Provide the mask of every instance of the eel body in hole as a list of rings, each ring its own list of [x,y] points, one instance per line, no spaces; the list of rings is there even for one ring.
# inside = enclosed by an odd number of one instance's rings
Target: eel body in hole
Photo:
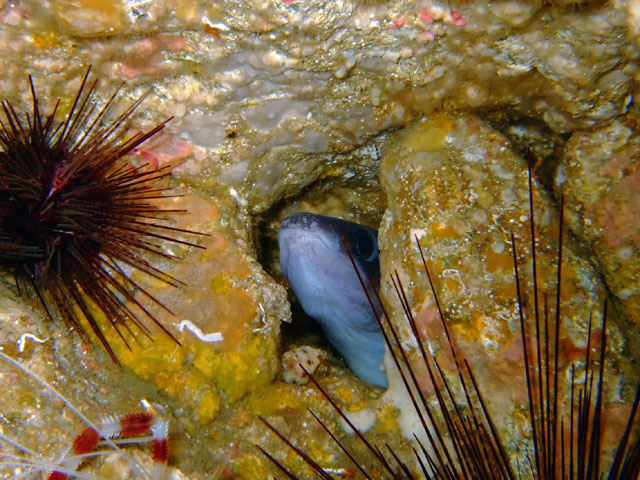
[[[362,380],[383,387],[387,387],[387,379],[383,368],[384,340],[377,321],[341,239],[344,238],[369,289],[379,288],[380,272],[378,253],[377,231],[363,225],[335,218],[307,213],[296,213],[285,218],[280,227],[278,238],[282,271],[305,312],[321,325],[329,341],[340,353],[351,370]],[[372,293],[375,309],[381,309],[375,297]]]

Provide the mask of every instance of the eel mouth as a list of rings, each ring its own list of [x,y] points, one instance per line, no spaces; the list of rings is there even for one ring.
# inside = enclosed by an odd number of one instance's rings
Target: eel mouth
[[[282,221],[278,236],[278,243],[280,254],[280,262],[283,274],[288,278],[290,265],[293,257],[299,257],[314,264],[314,258],[318,259],[323,258],[327,261],[341,253],[340,246],[336,241],[337,235],[314,215],[301,212],[290,215]]]

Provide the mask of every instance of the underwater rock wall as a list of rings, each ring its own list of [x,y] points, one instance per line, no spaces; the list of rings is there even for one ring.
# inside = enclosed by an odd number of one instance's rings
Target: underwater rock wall
[[[487,124],[469,116],[435,115],[394,135],[383,151],[381,182],[391,201],[382,222],[380,235],[382,279],[381,293],[393,314],[394,324],[398,325],[422,390],[432,397],[434,392],[389,275],[398,274],[413,308],[418,332],[446,374],[455,379],[457,373],[416,242],[420,241],[456,349],[471,365],[510,454],[521,448],[520,442],[530,434],[526,411],[528,405],[510,234],[514,235],[517,246],[521,289],[524,293],[523,306],[529,319],[534,315],[531,235],[526,163],[513,152],[505,138]],[[560,388],[570,392],[571,364],[585,354],[590,321],[601,330],[602,312],[606,291],[592,265],[576,252],[576,245],[566,237],[563,253],[560,325],[561,345]],[[557,311],[555,303],[559,228],[558,214],[547,193],[536,184],[533,193],[536,238],[538,303],[540,310],[553,319]],[[626,337],[624,325],[610,321],[608,328],[608,363],[605,369],[609,386],[605,409],[613,412],[630,401],[629,395],[638,378],[634,372],[636,359],[630,357],[628,341],[637,341],[637,336]],[[404,435],[410,437],[417,424],[410,414],[404,421],[401,414],[400,422]],[[567,402],[559,408],[568,417]],[[392,388],[405,389],[400,383]]]
[[[189,0],[130,2],[118,0],[99,3],[67,1],[4,3],[2,13],[0,78],[3,94],[16,100],[28,92],[24,74],[31,73],[45,98],[53,99],[65,94],[90,63],[106,89],[125,80],[125,92],[132,95],[152,86],[155,94],[145,103],[143,118],[159,119],[174,116],[166,134],[172,139],[164,145],[173,162],[183,162],[173,171],[177,178],[206,191],[233,189],[252,212],[264,210],[281,198],[292,195],[319,178],[335,159],[334,154],[354,148],[381,131],[406,124],[412,118],[438,110],[482,110],[507,108],[526,116],[539,119],[558,132],[594,127],[624,112],[632,99],[638,70],[637,38],[633,36],[634,2],[613,2],[576,8],[561,8],[534,2],[409,2],[237,1],[201,2]],[[120,15],[102,15],[114,8]]]
[[[173,116],[164,131],[138,153],[172,168],[171,186],[186,196],[174,204],[191,212],[176,216],[175,226],[205,232],[207,251],[179,250],[183,263],[161,265],[188,285],[181,289],[148,285],[175,313],[155,312],[184,345],[180,348],[155,331],[153,341],[118,350],[127,371],[89,374],[107,360],[100,351],[77,344],[63,327],[43,322],[37,307],[7,288],[0,300],[0,321],[18,328],[2,330],[1,350],[61,379],[74,403],[91,412],[98,394],[84,395],[82,384],[92,378],[104,404],[99,414],[137,409],[140,397],[165,405],[173,426],[175,451],[170,462],[197,479],[225,471],[228,477],[263,478],[268,470],[252,443],[272,442],[254,414],[273,415],[302,441],[308,441],[328,465],[344,461],[317,428],[306,438],[298,425],[309,421],[306,406],[332,416],[312,387],[287,386],[278,380],[280,322],[291,319],[285,292],[258,264],[253,217],[322,180],[354,176],[353,165],[375,172],[383,154],[381,177],[388,205],[382,226],[383,272],[415,266],[416,254],[411,233],[426,234],[454,320],[471,328],[460,332],[486,382],[500,391],[511,370],[493,371],[492,362],[503,357],[514,337],[512,267],[502,234],[509,230],[521,231],[527,196],[523,194],[525,165],[516,158],[507,139],[477,118],[500,110],[508,118],[529,118],[543,123],[560,138],[573,133],[563,163],[568,210],[610,207],[595,228],[569,215],[572,229],[594,247],[610,291],[620,299],[629,321],[640,325],[637,303],[638,265],[636,219],[617,216],[620,203],[631,209],[637,196],[635,138],[639,66],[640,16],[635,2],[423,1],[220,0],[0,1],[0,92],[20,109],[29,109],[30,94],[27,76],[31,74],[45,112],[58,97],[65,112],[88,64],[100,82],[97,98],[105,98],[123,81],[122,96],[128,100],[152,91],[133,118],[133,132]],[[573,252],[569,308],[576,308],[574,347],[584,346],[584,312],[598,311],[604,288],[587,262]],[[375,395],[335,362],[322,371],[332,392],[352,409],[364,408]],[[33,399],[8,389],[6,401],[25,430],[26,443],[35,449],[44,412],[41,405],[21,416],[14,412],[33,404]],[[612,178],[624,171],[617,191],[604,178],[594,199],[588,190],[578,188],[585,169],[604,168],[602,152],[624,159],[609,168]],[[381,406],[373,433],[384,442],[400,442],[397,415]],[[424,279],[406,272],[427,333],[432,316],[421,294]],[[538,210],[545,235],[553,239],[553,207],[548,198]],[[413,130],[393,136],[392,146],[370,147],[380,134],[415,124]],[[613,333],[611,347],[617,364],[627,362],[623,334]],[[47,342],[18,351],[21,334],[31,332],[22,322]],[[611,128],[634,141],[605,149]],[[68,446],[79,426],[77,422],[58,443]],[[506,394],[495,398],[497,410],[512,402]],[[24,380],[3,366],[0,371],[19,382]],[[478,264],[465,264],[469,256],[484,257]],[[625,242],[606,245],[611,233]],[[585,143],[592,145],[590,156],[580,154]],[[222,341],[210,341],[209,333],[222,333]],[[513,432],[520,428],[516,421],[503,428]],[[83,366],[69,372],[66,362]],[[623,368],[610,374],[619,380]],[[128,389],[113,388],[122,381]],[[630,111],[627,120],[615,120]]]
[[[603,273],[608,287],[620,304],[628,320],[635,323],[634,330],[640,321],[640,227],[637,217],[637,209],[640,199],[640,151],[638,143],[638,115],[625,115],[601,128],[586,132],[576,132],[567,143],[565,154],[555,179],[555,187],[558,193],[564,193],[568,201],[570,226],[590,247],[595,261]]]

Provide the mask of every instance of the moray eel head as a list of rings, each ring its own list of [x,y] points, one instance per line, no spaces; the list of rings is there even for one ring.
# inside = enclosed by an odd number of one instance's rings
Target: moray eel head
[[[342,234],[364,279],[370,278],[374,283],[373,288],[378,288],[380,275],[378,255],[377,232],[369,227],[335,218],[306,213],[295,213],[284,220],[281,225],[278,240],[282,270],[298,300],[306,313],[320,323],[328,339],[344,358],[348,366],[364,381],[386,388],[387,382],[383,367],[384,341],[377,322],[341,239]]]

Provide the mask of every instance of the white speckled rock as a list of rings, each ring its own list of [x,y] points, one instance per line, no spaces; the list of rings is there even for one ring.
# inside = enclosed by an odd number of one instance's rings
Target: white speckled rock
[[[382,133],[404,127],[437,111],[482,112],[499,110],[544,123],[559,135],[582,129],[599,129],[627,110],[633,92],[638,99],[639,8],[633,0],[598,2],[508,0],[499,2],[430,0],[385,2],[366,0],[170,0],[28,0],[13,2],[0,0],[0,92],[22,110],[29,109],[30,95],[27,75],[31,73],[44,110],[60,96],[65,111],[88,64],[101,82],[96,97],[105,97],[123,82],[122,97],[131,99],[151,90],[132,122],[135,130],[174,116],[157,140],[137,153],[172,167],[172,182],[184,193],[190,187],[201,203],[221,206],[215,261],[193,256],[181,266],[207,287],[166,294],[181,316],[199,329],[184,330],[181,335],[190,341],[170,370],[150,367],[133,355],[129,363],[162,380],[166,393],[149,393],[169,405],[189,434],[181,434],[182,453],[172,460],[198,478],[219,474],[218,462],[240,478],[268,478],[268,470],[252,444],[272,441],[254,415],[273,415],[302,441],[309,441],[327,464],[341,468],[338,447],[327,447],[320,427],[308,430],[308,404],[329,415],[324,400],[311,388],[270,382],[276,373],[278,326],[289,314],[283,288],[268,278],[257,261],[252,215],[266,211],[318,181],[342,177],[353,180],[339,198],[372,218],[380,218],[385,203],[378,199],[363,205],[357,180],[376,176]],[[504,268],[504,240],[494,222],[494,204],[512,206],[522,199],[523,168],[516,169],[502,137],[473,118],[465,132],[478,137],[464,138],[454,157],[469,168],[466,179],[481,184],[486,173],[494,189],[492,195],[482,188],[462,188],[452,195],[445,189],[461,187],[442,174],[442,199],[431,190],[421,191],[433,207],[455,199],[482,204],[457,219],[456,227],[487,225],[492,233],[485,247],[496,271]],[[232,361],[223,361],[194,337],[219,332],[212,306],[233,294],[242,299],[224,315],[225,338],[242,343]],[[333,363],[325,380],[336,396],[360,409],[373,394]],[[512,338],[513,329],[470,313],[482,328],[479,338],[495,355],[502,340]],[[459,275],[454,267],[443,273],[447,288],[486,293],[486,279],[479,273]],[[372,429],[383,444],[401,442],[391,414],[384,430]],[[413,192],[391,195],[400,185],[386,189],[392,201],[409,202]],[[497,315],[512,319],[513,304],[496,303]],[[61,344],[60,355],[68,362],[83,353]],[[385,182],[401,182],[403,173],[387,166]],[[427,143],[449,138],[446,129],[435,130]],[[411,165],[418,170],[439,169],[427,159]],[[612,349],[618,353],[624,344],[620,336],[612,334]],[[14,348],[21,332],[17,328],[4,342]],[[104,396],[106,406],[127,409],[119,400]],[[470,297],[449,307],[455,314],[471,302]],[[582,292],[599,289],[587,274]],[[96,381],[99,389],[119,383],[117,378]],[[486,161],[490,149],[508,162]],[[75,377],[78,385],[93,378],[85,372]],[[257,392],[247,393],[257,376],[262,383]],[[200,371],[216,381],[194,381]],[[573,340],[581,347],[583,325]],[[54,363],[50,356],[42,361],[45,371]],[[194,426],[205,417],[212,421],[207,427]],[[200,413],[194,414],[189,402],[196,399]],[[517,180],[519,188],[497,188]],[[233,313],[245,319],[236,329]],[[173,344],[164,344],[168,356],[173,355]],[[578,272],[588,268],[577,258]],[[198,222],[211,222],[204,212]],[[199,306],[193,315],[189,303]],[[440,229],[444,237],[453,231]]]
[[[27,95],[26,74],[31,72],[40,91],[49,99],[65,93],[88,62],[109,85],[126,79],[125,91],[133,95],[151,87],[156,93],[144,104],[144,116],[156,119],[174,115],[168,131],[190,143],[193,152],[174,173],[199,188],[237,191],[252,212],[263,211],[284,196],[303,189],[329,169],[335,154],[352,149],[384,129],[401,126],[414,117],[444,107],[459,110],[509,108],[523,115],[543,120],[558,132],[594,127],[626,111],[638,74],[638,49],[631,47],[628,28],[633,2],[618,1],[599,7],[586,2],[581,9],[551,7],[522,0],[490,3],[474,1],[454,5],[443,2],[367,2],[281,1],[256,2],[227,0],[213,4],[196,0],[177,0],[170,5],[160,0],[122,3],[127,28],[109,30],[110,38],[73,38],[86,33],[85,28],[67,30],[71,36],[50,29],[49,11],[26,1],[17,15],[11,3],[4,5],[0,16],[0,85],[5,96]],[[305,176],[290,175],[304,162],[314,163]],[[74,3],[61,0],[54,5],[57,11]],[[327,156],[317,163],[317,154]]]
[[[381,182],[390,201],[380,229],[382,285],[381,293],[405,339],[407,348],[414,353],[414,343],[389,276],[398,270],[414,312],[420,337],[446,372],[456,372],[414,237],[420,239],[449,329],[460,355],[468,359],[507,447],[513,452],[530,433],[524,418],[514,412],[526,410],[527,403],[510,235],[515,234],[526,316],[531,320],[533,307],[530,228],[526,162],[513,153],[506,138],[473,116],[434,116],[395,135],[385,148],[381,166]],[[588,325],[591,314],[597,329],[601,324],[601,313],[606,291],[590,263],[579,256],[566,233],[564,238],[561,327],[563,356],[560,361],[561,388],[567,393],[570,365],[586,349]],[[555,207],[544,191],[534,184],[536,232],[537,276],[540,307],[546,294],[553,316],[555,307],[558,219]],[[628,336],[610,315],[608,327],[608,350],[607,377],[610,388],[605,409],[612,411],[630,401],[627,388],[635,386],[638,379],[633,366],[634,359],[628,357]],[[424,392],[432,396],[433,390],[418,352],[412,361]]]
[[[640,223],[637,212],[640,201],[640,164],[637,159],[640,154],[640,140],[637,115],[627,115],[605,127],[591,132],[577,133],[567,143],[565,154],[556,178],[557,194],[564,193],[568,207],[568,223],[572,230],[589,245],[611,292],[616,296],[629,320],[637,328],[640,323]]]

